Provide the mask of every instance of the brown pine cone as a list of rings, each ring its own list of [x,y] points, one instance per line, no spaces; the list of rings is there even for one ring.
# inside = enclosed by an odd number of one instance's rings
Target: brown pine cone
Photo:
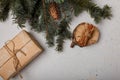
[[[51,2],[49,6],[49,10],[50,14],[53,18],[53,19],[58,20],[60,17],[60,13],[58,4],[55,2]]]

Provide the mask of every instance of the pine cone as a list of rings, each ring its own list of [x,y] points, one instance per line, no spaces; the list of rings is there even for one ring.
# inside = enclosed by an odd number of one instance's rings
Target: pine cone
[[[57,3],[55,2],[51,2],[49,6],[49,10],[50,14],[53,18],[53,19],[58,20],[60,17],[60,11]]]

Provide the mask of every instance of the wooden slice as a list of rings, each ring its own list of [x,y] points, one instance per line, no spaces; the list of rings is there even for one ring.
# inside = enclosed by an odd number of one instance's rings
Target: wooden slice
[[[100,34],[98,29],[96,29],[98,28],[93,25],[88,23],[83,22],[85,23],[83,23],[79,24],[75,29],[73,32],[73,35],[71,47],[74,47],[74,45],[80,45],[78,46],[82,47],[94,44],[98,41],[99,37],[99,33]]]

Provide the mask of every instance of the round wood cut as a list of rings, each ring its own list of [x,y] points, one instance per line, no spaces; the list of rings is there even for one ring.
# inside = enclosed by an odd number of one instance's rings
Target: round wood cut
[[[100,33],[99,32],[98,28],[91,24],[87,23],[84,22],[84,23],[79,24],[75,29],[73,32],[73,35],[71,47],[74,47],[74,45],[80,45],[78,46],[83,47],[94,44],[98,41]]]

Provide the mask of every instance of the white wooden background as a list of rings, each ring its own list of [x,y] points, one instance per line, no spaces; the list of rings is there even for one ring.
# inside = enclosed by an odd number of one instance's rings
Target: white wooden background
[[[83,22],[87,22],[91,23],[95,25],[99,28],[101,34],[100,39],[98,43],[92,46],[81,48],[77,46],[72,49],[73,48],[70,48],[71,41],[69,40],[65,42],[64,51],[65,52],[59,53],[55,51],[55,47],[51,48],[48,48],[45,41],[45,37],[43,33],[37,33],[33,31],[31,31],[28,24],[26,24],[26,30],[34,35],[34,37],[38,40],[45,50],[41,55],[37,57],[34,61],[21,72],[24,78],[24,80],[120,80],[120,0],[94,0],[99,6],[103,7],[103,5],[107,4],[111,6],[112,8],[113,16],[111,20],[103,20],[102,23],[98,24],[95,24],[93,20],[87,12],[83,12],[83,13],[78,16],[80,17],[74,17],[74,18],[70,26],[71,28],[71,32],[79,23]],[[10,16],[8,20],[6,22],[0,23],[0,47],[2,47],[6,41],[10,40],[11,39],[22,30],[15,24],[13,24],[12,20],[12,16]],[[16,77],[12,80],[19,80],[18,77]]]

